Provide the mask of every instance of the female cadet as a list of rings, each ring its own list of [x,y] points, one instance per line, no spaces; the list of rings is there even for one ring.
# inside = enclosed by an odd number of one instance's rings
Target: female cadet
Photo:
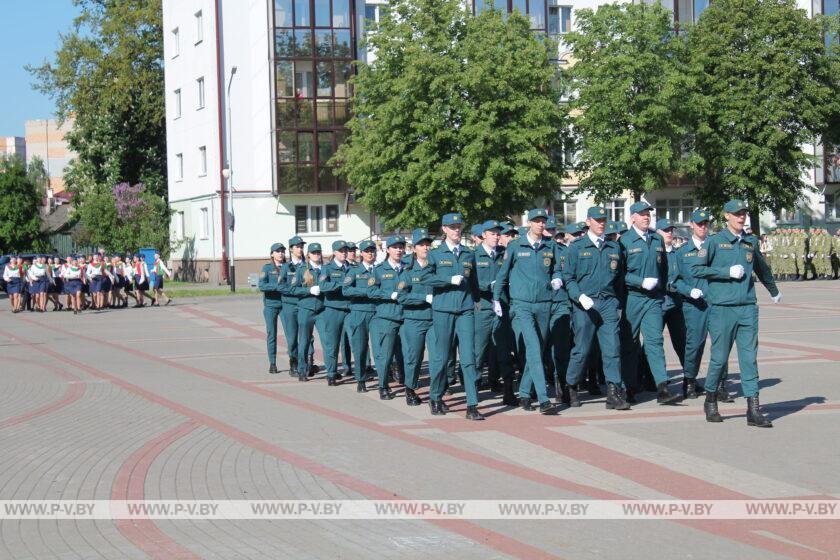
[[[335,386],[337,381],[343,378],[338,371],[338,356],[344,330],[344,325],[349,314],[349,300],[343,295],[342,290],[345,276],[348,270],[347,257],[348,250],[346,242],[338,240],[332,243],[333,261],[323,267],[323,272],[319,279],[319,287],[325,299],[325,308],[321,317],[321,326],[319,330],[324,356],[324,362],[327,375],[328,386]]]
[[[400,331],[400,339],[404,354],[405,369],[406,405],[411,406],[421,405],[422,400],[416,393],[425,348],[434,346],[428,338],[433,334],[431,305],[433,298],[431,288],[422,284],[423,275],[428,272],[428,256],[431,246],[432,238],[426,228],[420,228],[413,231],[412,240],[414,251],[401,276],[398,288],[398,301],[403,307],[403,325]],[[438,392],[443,390],[442,386],[437,388]]]
[[[137,304],[133,307],[143,307],[144,305],[145,292],[149,289],[148,282],[148,269],[144,260],[141,260],[141,256],[136,253],[133,257],[133,277],[136,294]]]
[[[263,266],[260,276],[258,286],[263,295],[263,314],[266,325],[267,341],[267,350],[269,361],[269,375],[278,373],[276,362],[277,320],[282,308],[282,297],[278,289],[278,282],[281,276],[285,248],[282,243],[273,243],[270,248],[270,255],[271,261]]]
[[[100,259],[100,255],[96,252],[92,257],[92,262],[87,265],[85,273],[88,280],[92,299],[92,305],[94,309],[102,309],[104,304],[103,290],[103,278],[106,274],[105,265]]]
[[[153,293],[153,297],[152,306],[159,306],[159,301],[161,296],[165,297],[167,301],[165,304],[167,306],[172,302],[172,298],[171,298],[163,292],[164,279],[164,275],[171,280],[172,276],[171,272],[165,265],[161,259],[159,253],[155,251],[154,261],[150,273],[150,278],[154,276],[154,284],[150,284],[150,288]]]
[[[6,283],[6,289],[9,297],[12,313],[18,313],[20,310],[22,285],[23,281],[22,276],[22,268],[20,259],[13,255],[5,266],[3,274],[3,279]]]
[[[373,276],[369,282],[369,296],[376,304],[375,314],[371,324],[371,339],[378,378],[379,395],[381,400],[391,400],[395,396],[388,387],[388,374],[391,363],[394,357],[395,347],[403,319],[402,310],[398,300],[402,267],[401,259],[405,249],[405,239],[401,236],[390,236],[386,242],[386,258],[374,270]]]
[[[369,327],[375,311],[375,305],[368,295],[369,283],[372,279],[374,264],[376,256],[376,244],[371,240],[366,240],[360,243],[361,263],[351,269],[345,278],[341,293],[346,297],[350,297],[350,312],[346,325],[354,360],[354,371],[357,384],[357,392],[366,392],[365,379],[369,348]]]
[[[62,275],[65,287],[65,291],[70,300],[70,304],[74,314],[81,313],[82,307],[82,279],[84,275],[84,270],[78,266],[75,256],[71,255],[68,259],[67,265],[62,271]]]
[[[292,294],[299,296],[297,308],[298,334],[297,332],[298,350],[301,358],[306,357],[298,363],[298,381],[307,382],[309,374],[314,371],[313,355],[314,349],[313,330],[317,325],[320,337],[324,339],[323,326],[318,317],[324,309],[323,296],[320,295],[320,287],[318,283],[322,275],[322,251],[319,243],[310,243],[307,248],[307,259],[306,264],[297,268],[291,289]]]
[[[301,237],[296,236],[289,239],[290,260],[282,266],[278,283],[278,290],[281,294],[281,305],[280,318],[287,344],[289,355],[289,375],[293,377],[297,374],[298,360],[298,349],[297,336],[298,332],[297,307],[300,298],[293,293],[297,269],[305,266],[303,255],[304,242]]]
[[[27,273],[27,280],[30,286],[29,290],[32,297],[32,305],[35,310],[42,313],[46,311],[47,294],[50,283],[49,270],[46,264],[46,259],[44,255],[38,255]]]
[[[59,302],[59,294],[63,293],[63,284],[59,274],[61,267],[58,257],[50,257],[47,262],[48,269],[48,273],[50,277],[50,285],[48,291],[48,298],[53,304],[53,311],[59,311],[63,309],[63,305]]]

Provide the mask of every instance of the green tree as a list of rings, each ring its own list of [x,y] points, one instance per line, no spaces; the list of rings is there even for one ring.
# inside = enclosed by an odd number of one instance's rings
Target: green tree
[[[555,72],[551,59],[555,46],[531,32],[526,17],[489,11],[473,18],[458,0],[396,0],[378,28],[368,37],[368,47],[377,53],[375,63],[361,66],[355,80],[354,117],[348,125],[352,134],[333,159],[361,201],[384,221],[386,227],[409,227],[435,223],[443,213],[459,210],[472,222],[519,213],[539,199],[560,191],[560,174],[551,154],[557,151],[563,118],[558,92],[551,87]]]
[[[614,198],[626,190],[632,191],[637,201],[643,193],[663,188],[669,178],[690,168],[694,158],[682,156],[682,146],[688,134],[685,95],[688,85],[684,66],[686,59],[685,40],[673,31],[672,14],[659,4],[631,3],[602,5],[596,11],[585,9],[576,11],[577,31],[564,36],[575,62],[567,71],[577,94],[570,99],[570,112],[577,151],[575,170],[581,177],[579,191],[592,193],[598,202]]]
[[[692,60],[691,72],[697,87],[689,102],[697,109],[696,136],[697,153],[703,158],[702,175],[704,187],[697,192],[702,203],[718,209],[726,199],[735,197],[747,200],[751,209],[751,222],[755,231],[759,232],[759,213],[796,207],[810,187],[801,176],[814,165],[813,157],[803,152],[803,147],[822,135],[832,133],[831,124],[838,122],[840,71],[836,50],[827,50],[824,35],[834,23],[823,17],[809,18],[805,10],[798,9],[794,0],[715,0],[688,34]]]
[[[27,175],[25,165],[19,158],[0,156],[0,254],[29,251],[39,251],[45,249],[41,226],[41,219],[39,213],[41,199],[36,186]]]
[[[133,183],[143,182],[155,195],[166,196],[166,169],[163,48],[161,15],[162,5],[159,0],[72,0],[81,10],[70,32],[61,36],[61,44],[54,61],[28,68],[35,78],[35,88],[55,99],[59,120],[73,119],[73,127],[67,138],[70,147],[78,156],[70,163],[66,178],[68,190],[76,194],[126,181]]]
[[[27,177],[32,181],[36,188],[38,195],[42,198],[46,196],[50,182],[50,178],[43,159],[38,156],[34,156],[29,163],[26,168]]]

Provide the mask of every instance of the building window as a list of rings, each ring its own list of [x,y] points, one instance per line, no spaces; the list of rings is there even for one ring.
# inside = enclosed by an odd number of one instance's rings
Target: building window
[[[840,221],[840,193],[834,192],[836,193],[826,193],[825,198],[825,219],[828,221]]]
[[[800,215],[798,209],[783,209],[777,214],[776,219],[777,223],[790,224],[796,224],[800,223]]]
[[[172,42],[173,46],[172,53],[173,51],[172,58],[178,57],[180,53],[180,41],[179,28],[175,27],[172,31]]]
[[[176,163],[175,161],[176,169],[175,168],[176,175],[176,180],[180,181],[183,180],[184,165],[183,162],[183,154],[179,153],[180,154],[176,154]]]
[[[337,233],[339,230],[339,205],[312,205],[308,206],[304,205],[299,205],[295,207],[295,231],[297,234],[310,233]]]
[[[577,222],[577,199],[557,199],[553,206],[555,216],[558,222],[566,225]]]
[[[203,18],[202,11],[200,10],[194,14],[195,18],[196,32],[196,37],[195,44],[200,44],[203,40]]]
[[[201,223],[200,238],[203,239],[209,239],[209,212],[207,207],[202,207],[200,210],[201,214],[201,218],[200,225]]]
[[[827,183],[840,183],[840,147],[834,146],[830,144],[826,143],[824,147],[825,169],[825,174],[824,181]]]
[[[609,220],[618,221],[624,221],[625,207],[626,199],[620,198],[622,199],[615,199],[606,203],[604,206],[607,211],[608,217]]]
[[[674,224],[681,225],[688,224],[691,218],[691,215],[695,207],[693,199],[658,199],[655,207],[656,219],[661,219],[666,218],[671,220]]]
[[[175,238],[181,240],[179,239],[184,239],[185,233],[185,219],[183,211],[177,211],[175,218]]]
[[[175,120],[181,117],[182,112],[181,93],[181,89],[174,90],[174,98]]]
[[[200,164],[199,171],[199,176],[206,176],[207,172],[207,153],[206,146],[202,146],[198,148],[199,154],[199,160]]]
[[[198,105],[197,109],[199,110],[205,108],[205,85],[204,78],[202,77],[196,80],[197,84],[198,101]]]
[[[554,1],[551,1],[549,7],[548,33],[552,35],[564,34],[571,31],[572,18],[572,7],[555,5]]]

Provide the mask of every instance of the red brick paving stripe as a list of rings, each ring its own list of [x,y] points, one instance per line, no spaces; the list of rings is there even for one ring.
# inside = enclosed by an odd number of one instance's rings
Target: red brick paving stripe
[[[37,417],[49,414],[61,409],[73,403],[81,398],[85,393],[86,387],[83,383],[79,383],[80,378],[68,372],[52,368],[46,368],[47,370],[61,378],[74,383],[68,383],[67,388],[60,399],[44,405],[29,412],[0,421],[0,429],[17,425],[28,421]]]
[[[130,456],[120,467],[112,484],[111,500],[145,500],[145,480],[150,467],[166,448],[198,427],[195,421],[187,421],[147,442]],[[167,560],[171,559],[188,560],[201,558],[183,546],[159,529],[152,519],[131,520],[127,519],[117,519],[115,525],[119,532],[137,547],[156,560]]]
[[[203,413],[178,403],[100,370],[67,357],[19,336],[0,330],[0,334],[18,341],[34,350],[75,366],[98,378],[105,379],[124,389],[159,405],[174,411],[250,447],[369,498],[381,500],[400,500],[406,497],[354,477],[276,445]],[[424,520],[445,530],[459,534],[486,546],[513,557],[528,560],[560,559],[560,557],[470,522],[461,520]],[[59,332],[70,332],[59,328],[45,325],[28,319],[23,320]],[[72,333],[75,337],[109,345],[113,344]],[[511,466],[511,472],[518,472],[520,468]],[[140,356],[146,353],[137,352]]]

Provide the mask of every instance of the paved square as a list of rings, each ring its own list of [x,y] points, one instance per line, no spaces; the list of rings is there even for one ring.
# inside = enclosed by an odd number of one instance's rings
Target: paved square
[[[432,418],[426,406],[409,408],[401,398],[382,403],[375,391],[358,395],[353,382],[328,388],[321,375],[309,384],[266,372],[265,331],[257,297],[182,299],[173,307],[84,313],[11,314],[4,299],[0,320],[0,500],[283,499],[659,499],[840,498],[840,282],[780,283],[785,303],[773,307],[761,287],[760,371],[762,404],[776,426],[770,431],[746,427],[743,398],[721,406],[724,424],[705,423],[700,399],[669,408],[646,402],[625,413],[604,410],[602,397],[550,418],[498,406],[498,398],[481,402],[486,422],[466,422],[461,392],[452,397],[454,414]],[[840,521],[658,521],[409,520],[403,521],[7,520],[0,522],[0,558],[267,558],[282,559],[440,558],[466,559],[517,558],[630,559],[639,558],[840,558]],[[675,355],[669,354],[669,369],[679,370]]]

